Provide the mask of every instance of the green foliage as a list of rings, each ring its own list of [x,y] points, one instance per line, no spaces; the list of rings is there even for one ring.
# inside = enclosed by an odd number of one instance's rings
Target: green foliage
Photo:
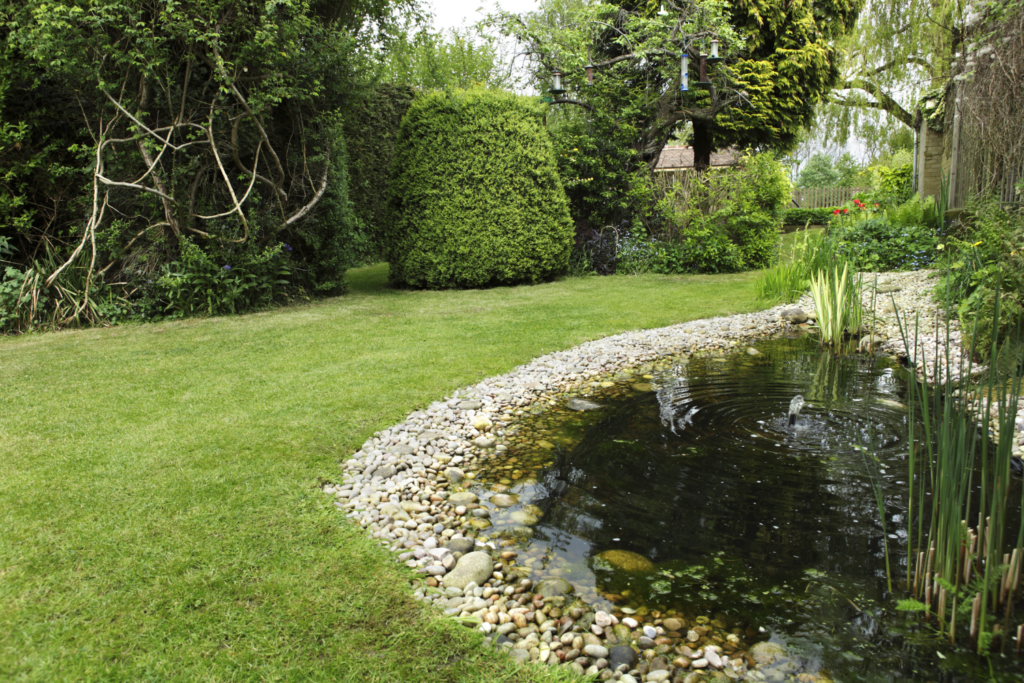
[[[573,202],[573,216],[585,242],[605,227],[645,227],[652,235],[661,229],[644,196],[646,190],[635,174],[648,172],[667,142],[689,125],[694,146],[704,153],[729,146],[782,150],[791,146],[814,112],[814,106],[837,79],[839,56],[832,42],[850,28],[862,3],[858,0],[796,1],[773,0],[757,3],[724,3],[709,1],[667,6],[663,16],[657,3],[591,3],[580,0],[545,0],[537,11],[522,15],[501,12],[495,19],[506,33],[525,43],[524,52],[532,56],[533,84],[540,93],[550,91],[552,70],[560,70],[566,92],[558,97],[549,117],[556,129],[564,126],[567,137],[559,142],[560,154],[572,151],[578,156],[571,162],[562,162],[563,178]],[[696,63],[700,47],[695,35],[712,35],[721,39],[725,62],[709,70],[716,89],[680,92],[679,54],[686,49]],[[593,85],[586,83],[583,66],[596,64]]]
[[[497,37],[485,32],[480,25],[468,28],[437,31],[422,28],[417,32],[403,35],[392,41],[378,67],[378,77],[382,82],[401,84],[426,90],[439,89],[465,89],[475,87],[510,88],[514,86],[513,73],[503,62],[502,46]]]
[[[89,3],[28,1],[3,6],[5,47],[0,60],[0,156],[4,169],[0,198],[0,231],[18,247],[18,269],[26,273],[46,245],[57,262],[41,285],[29,278],[33,302],[53,286],[82,297],[56,325],[104,321],[106,295],[93,307],[91,286],[102,281],[119,284],[118,296],[140,297],[168,264],[183,261],[180,246],[187,237],[212,258],[230,245],[242,245],[253,254],[285,241],[294,247],[295,268],[290,283],[310,292],[341,292],[343,271],[366,250],[366,240],[347,200],[344,142],[339,132],[339,113],[353,93],[358,60],[392,38],[392,12],[406,0],[363,0],[334,7],[324,0],[196,0],[189,2],[98,0]],[[33,306],[32,315],[40,321],[59,309],[50,295],[47,307]],[[82,267],[89,286],[70,286]]]
[[[217,254],[223,259],[230,259],[231,263],[222,263],[188,239],[181,247],[182,260],[163,265],[162,276],[156,281],[154,289],[164,312],[174,318],[201,315],[233,314],[266,306],[284,295],[291,270],[284,254],[287,250],[281,245],[267,248],[257,253],[246,250]]]
[[[386,253],[394,282],[425,288],[472,287],[542,281],[564,272],[568,265],[572,234],[568,203],[560,181],[552,144],[542,125],[544,109],[532,99],[496,91],[473,90],[431,93],[415,99],[402,123],[389,196],[391,216],[385,236]]]
[[[810,158],[801,170],[797,183],[799,187],[833,187],[840,185],[840,172],[834,168],[832,157],[823,153],[817,153]]]
[[[771,304],[792,302],[797,300],[810,284],[804,264],[800,261],[793,261],[785,263],[778,263],[759,274],[755,280],[755,294],[757,299]]]
[[[994,341],[997,352],[1005,354],[1004,365],[1010,362],[1009,357],[1019,353],[1012,346],[1013,333],[1024,320],[1024,212],[1005,210],[995,197],[978,197],[970,203],[967,223],[945,242],[943,264],[945,274],[936,292],[937,299],[955,310],[965,331],[977,328],[978,340],[976,351],[981,359],[987,362],[991,358]],[[1001,291],[999,324],[994,323],[997,291]]]
[[[666,221],[661,240],[676,246],[671,258],[667,257],[665,269],[680,268],[668,272],[733,272],[747,268],[761,268],[770,265],[776,255],[781,235],[781,222],[776,217],[790,194],[790,184],[784,168],[772,154],[748,154],[743,155],[738,166],[693,177],[687,185],[676,185],[668,191],[658,206]]]
[[[906,599],[897,600],[896,608],[898,611],[911,612],[924,612],[926,609],[926,605],[920,601],[910,598]]]
[[[838,250],[835,242],[823,234],[804,231],[802,238],[797,239],[790,254],[784,254],[769,268],[758,274],[755,280],[755,289],[758,300],[774,303],[796,301],[803,292],[810,286],[812,277],[820,276],[822,272],[849,265],[847,256]]]
[[[784,225],[798,225],[803,226],[809,223],[812,225],[828,225],[833,216],[835,207],[828,207],[824,208],[785,208],[780,213],[780,219]]]
[[[847,151],[835,161],[834,168],[839,175],[837,185],[844,187],[851,187],[858,186],[866,182],[865,178],[866,168],[860,163]]]
[[[848,225],[839,226],[831,232],[830,237],[839,251],[845,254],[858,269],[877,272],[896,270],[916,270],[929,267],[936,257],[939,238],[935,229],[925,225],[906,225],[895,222],[881,214],[876,214]]]
[[[863,317],[863,307],[861,299],[861,284],[859,276],[851,274],[848,264],[841,269],[823,270],[811,275],[811,295],[814,301],[818,327],[822,344],[839,345],[848,332],[856,333],[860,330]]]
[[[869,200],[887,207],[899,205],[910,199],[913,191],[913,167],[911,163],[892,166],[877,165],[870,167],[873,191]]]
[[[395,155],[400,124],[414,97],[414,88],[406,85],[377,85],[367,91],[346,111],[344,129],[349,158],[349,190],[355,213],[365,229],[369,243],[368,253],[360,253],[360,261],[365,262],[380,257],[381,244],[387,219],[387,199],[392,163]]]

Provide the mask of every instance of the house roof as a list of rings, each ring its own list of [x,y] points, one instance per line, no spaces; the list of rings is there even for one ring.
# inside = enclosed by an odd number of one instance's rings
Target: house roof
[[[694,168],[694,153],[692,147],[686,146],[666,146],[662,151],[654,170],[661,171],[679,169]],[[739,154],[737,150],[729,148],[717,152],[713,152],[711,156],[711,167],[717,167],[734,166],[738,161]]]

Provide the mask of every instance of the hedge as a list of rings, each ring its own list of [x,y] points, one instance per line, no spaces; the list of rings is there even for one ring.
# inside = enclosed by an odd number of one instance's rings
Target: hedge
[[[367,261],[381,257],[382,236],[387,218],[387,201],[391,168],[396,149],[401,121],[413,100],[416,91],[411,86],[382,84],[376,86],[367,93],[346,113],[344,127],[348,151],[349,194],[356,215],[362,223],[369,239]]]
[[[544,108],[535,99],[499,91],[473,90],[429,93],[415,99],[402,123],[391,179],[389,204],[390,218],[385,230],[385,249],[393,282],[423,288],[473,287],[538,282],[563,273],[567,268],[573,233],[567,200],[559,177],[551,139],[543,125]]]

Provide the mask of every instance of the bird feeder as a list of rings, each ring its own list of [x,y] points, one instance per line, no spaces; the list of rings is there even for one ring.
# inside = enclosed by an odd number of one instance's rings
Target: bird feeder
[[[667,16],[669,13],[665,10],[664,5],[665,4],[661,3],[659,13],[658,11],[658,16]]]
[[[719,55],[720,41],[717,39],[711,39],[711,46],[710,55],[707,59],[707,62],[714,64],[724,60]]]
[[[593,85],[594,79],[594,72],[595,68],[593,64],[588,64],[583,68],[585,69],[587,84],[589,85]]]
[[[684,92],[689,91],[689,76],[688,72],[689,68],[689,55],[684,52],[681,56],[681,71],[680,90]]]
[[[701,88],[710,89],[712,85],[707,76],[707,55],[702,52],[699,58],[699,77],[700,79],[695,85]]]
[[[566,92],[562,86],[561,77],[562,75],[560,71],[554,71],[552,74],[552,87],[550,91],[552,95],[558,96]]]

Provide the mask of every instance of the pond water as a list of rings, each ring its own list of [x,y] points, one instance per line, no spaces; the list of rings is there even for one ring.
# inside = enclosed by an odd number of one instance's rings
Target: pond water
[[[1022,679],[1024,662],[1014,656],[985,659],[938,644],[918,616],[895,611],[887,590],[883,538],[887,538],[895,592],[906,572],[906,485],[908,434],[904,373],[882,356],[831,356],[807,339],[779,339],[759,346],[761,353],[678,359],[594,386],[588,398],[603,407],[580,413],[560,405],[526,419],[507,440],[511,448],[478,474],[477,490],[483,500],[500,493],[515,496],[490,505],[492,526],[481,534],[519,545],[519,561],[535,578],[560,577],[572,583],[582,601],[620,616],[675,615],[688,620],[712,619],[750,642],[767,639],[786,645],[791,672],[823,672],[836,681],[959,680]],[[799,393],[806,402],[795,425],[787,424],[788,404]],[[885,496],[885,531],[875,502],[869,470]]]

